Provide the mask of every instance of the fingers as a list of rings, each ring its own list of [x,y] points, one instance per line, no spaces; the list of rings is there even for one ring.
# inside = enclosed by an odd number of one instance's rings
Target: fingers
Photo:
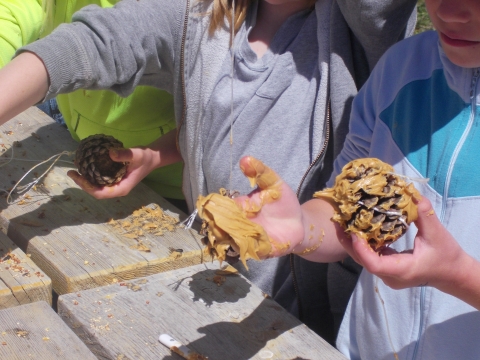
[[[390,246],[378,252],[373,251],[364,239],[353,236],[352,248],[355,254],[354,258],[369,272],[381,278],[385,284],[394,289],[437,283],[446,279],[453,273],[452,269],[459,269],[457,265],[451,266],[457,259],[462,258],[459,254],[462,250],[448,231],[443,227],[435,213],[429,200],[425,198],[416,199],[418,216],[415,222],[418,229],[414,244],[414,248],[398,252]]]
[[[90,182],[77,172],[73,170],[68,170],[67,174],[80,188],[92,196],[98,199],[114,198],[115,197],[124,196],[128,193],[130,189],[126,189],[126,187],[118,184],[111,186],[107,186],[99,187],[92,184]],[[124,184],[125,179],[120,183]]]
[[[133,158],[133,153],[131,149],[110,149],[109,152],[110,157],[113,161],[120,162],[131,162]]]
[[[352,239],[351,246],[354,254],[353,258],[363,266],[370,272],[376,274],[380,270],[379,267],[380,258],[378,253],[373,250],[366,240],[353,234],[351,235]]]
[[[240,167],[242,171],[249,180],[253,188],[256,184],[261,191],[262,189],[262,203],[277,200],[280,198],[282,191],[282,186],[283,182],[278,174],[259,160],[250,156],[245,156],[240,161]]]
[[[249,180],[252,187],[258,184],[258,189],[256,189],[245,198],[238,198],[234,200],[243,208],[248,218],[254,217],[259,213],[265,204],[279,199],[281,195],[281,187],[282,181],[278,175],[271,169],[265,165],[259,160],[250,156],[245,156],[240,161],[240,169]]]
[[[433,209],[430,201],[424,197],[417,203],[418,213],[418,219],[414,222],[418,229],[418,233],[424,241],[428,241],[428,239],[436,239],[438,236],[438,230],[443,228],[440,221],[436,215]]]
[[[281,178],[270,168],[264,164],[259,160],[250,156],[245,156],[240,161],[240,167],[242,171],[248,178],[253,188],[256,184],[261,189],[267,189],[272,187],[281,182],[282,182]]]
[[[360,259],[357,255],[353,247],[353,239],[351,238],[356,235],[352,235],[352,237],[338,237],[341,244],[345,250],[352,259],[359,264],[363,266],[363,265]]]
[[[379,256],[371,247],[366,240],[354,234],[352,234],[351,248],[353,252],[352,258],[360,264],[369,270],[369,264],[373,263],[378,262]]]
[[[397,253],[393,248],[387,248],[379,253],[373,250],[367,242],[367,241],[355,235],[352,235],[352,248],[354,252],[353,258],[367,270],[373,274],[382,277],[394,277],[392,278],[409,276],[411,264],[411,258],[407,256],[409,255]]]
[[[93,196],[94,196],[95,190],[100,189],[100,187],[97,187],[92,184],[86,179],[76,171],[72,170],[67,171],[67,176],[68,176],[80,187],[86,192]]]
[[[125,162],[129,164],[125,175],[120,182],[112,186],[105,186],[101,187],[93,185],[77,172],[72,170],[67,173],[68,176],[74,180],[74,182],[86,192],[98,199],[102,199],[125,196],[141,181],[153,170],[151,153],[152,155],[153,152],[146,148],[139,148],[125,149],[110,149],[109,154],[112,160],[118,162]]]
[[[404,275],[409,269],[405,268],[408,261],[404,255],[412,254],[412,250],[400,254],[392,248],[387,247],[376,253],[368,244],[367,241],[355,235],[352,235],[352,249],[355,254],[354,259],[358,260],[369,272],[378,275]],[[425,241],[425,237],[435,239],[436,237],[425,236],[429,231],[434,235],[438,230],[438,226],[441,226],[440,222],[434,212],[430,202],[427,198],[423,197],[415,201],[417,204],[418,218],[415,222],[420,234],[422,234],[422,241]]]
[[[125,196],[129,194],[131,190],[153,170],[162,165],[159,152],[147,147],[136,147],[131,149],[115,148],[109,149],[109,155],[112,160],[116,162],[121,162],[128,163],[127,171],[121,181],[112,186],[105,186],[101,187],[93,185],[75,171],[69,171],[68,176],[73,179],[76,184],[86,192],[97,199],[104,199]]]

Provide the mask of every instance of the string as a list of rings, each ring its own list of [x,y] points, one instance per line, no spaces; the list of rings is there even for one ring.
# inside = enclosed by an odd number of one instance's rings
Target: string
[[[234,76],[235,54],[234,48],[235,26],[235,0],[232,0],[231,24],[230,28],[231,32],[230,36],[231,50],[230,48],[231,54],[231,99],[230,130],[230,166],[229,185],[229,189],[232,189],[233,163],[233,116],[234,118],[233,112],[234,108],[233,104],[234,96]]]
[[[405,180],[409,180],[420,183],[428,183],[430,179],[428,178],[423,178],[411,177],[404,175],[398,174],[391,172],[388,173],[396,176]]]
[[[56,154],[45,160],[34,160],[22,159],[14,158],[14,149],[15,148],[11,147],[12,153],[10,158],[2,163],[0,163],[0,167],[5,166],[13,160],[21,161],[34,162],[40,161],[41,162],[34,166],[23,175],[15,184],[12,189],[8,192],[7,199],[7,204],[12,204],[15,202],[10,199],[16,188],[19,195],[28,191],[40,181],[52,168],[58,161],[63,161],[59,159],[64,155],[71,156],[75,154],[75,151],[64,151],[58,154]],[[54,160],[50,166],[39,176],[29,183],[21,186],[19,185],[24,178],[36,168],[41,165],[47,163],[53,159]]]
[[[378,280],[379,278],[375,276],[375,284],[374,288],[376,293],[380,300],[383,310],[383,312],[386,324],[388,339],[394,355],[395,360],[399,360],[398,354],[395,349],[392,339],[389,324],[386,310],[385,303],[380,293],[378,286]]]
[[[234,88],[234,75],[235,55],[234,48],[235,26],[235,0],[232,0],[231,22],[230,25],[230,43],[231,65],[230,78],[231,76],[231,105],[229,142],[230,142],[230,162],[229,185],[229,189],[232,189],[233,159],[233,114],[234,108],[233,104]],[[179,226],[183,226],[187,230],[191,228],[198,213],[198,209],[195,209],[186,219],[178,223]]]
[[[178,226],[184,226],[184,227],[186,230],[191,229],[195,219],[198,212],[198,211],[196,208],[186,219],[178,223]]]
[[[231,65],[230,78],[231,76],[231,92],[230,125],[229,139],[230,145],[230,162],[229,185],[229,189],[232,189],[233,159],[233,114],[234,108],[233,104],[234,88],[234,69],[235,59],[234,52],[235,22],[235,0],[232,0],[231,22],[230,25],[230,43]],[[198,213],[198,209],[195,209],[186,219],[178,223],[179,226],[183,226],[187,230],[191,228]]]

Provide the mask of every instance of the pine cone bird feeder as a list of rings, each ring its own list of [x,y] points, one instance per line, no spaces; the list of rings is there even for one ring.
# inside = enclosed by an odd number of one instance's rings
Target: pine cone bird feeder
[[[125,174],[127,169],[127,163],[118,162],[112,161],[109,155],[109,150],[113,148],[123,148],[123,143],[111,136],[100,134],[96,134],[83,139],[80,143],[76,151],[75,158],[75,163],[79,173],[87,179],[91,184],[99,186],[109,186],[113,185],[121,180]]]
[[[420,199],[420,195],[411,182],[407,184],[404,178],[394,173],[393,167],[375,158],[365,158],[355,160],[345,165],[341,172],[336,178],[334,187],[314,193],[314,197],[327,199],[335,206],[335,214],[332,219],[340,224],[346,233],[354,233],[367,240],[371,247],[376,251],[400,238],[406,231],[410,223],[417,219],[417,207],[413,199]]]

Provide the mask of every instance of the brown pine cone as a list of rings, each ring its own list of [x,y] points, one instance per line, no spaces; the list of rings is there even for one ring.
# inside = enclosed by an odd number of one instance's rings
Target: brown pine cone
[[[411,182],[407,184],[403,177],[394,174],[393,167],[375,158],[364,158],[355,160],[345,165],[341,172],[336,178],[334,187],[317,192],[313,196],[332,200],[335,207],[335,213],[333,220],[339,223],[344,228],[346,233],[354,233],[367,240],[370,245],[376,251],[400,238],[406,231],[410,223],[417,219],[417,207],[412,198],[420,199],[420,195]]]
[[[83,139],[80,143],[76,151],[75,158],[75,165],[77,166],[78,172],[94,185],[103,186],[110,186],[120,181],[125,174],[127,169],[127,163],[115,162],[109,157],[109,149],[114,148],[123,148],[123,143],[111,136],[100,134],[96,134]]]

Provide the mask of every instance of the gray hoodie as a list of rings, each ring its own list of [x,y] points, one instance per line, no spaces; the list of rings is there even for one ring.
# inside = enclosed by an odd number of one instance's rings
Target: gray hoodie
[[[71,25],[62,25],[50,36],[21,49],[35,52],[44,62],[50,77],[50,86],[46,98],[80,88],[95,89],[110,89],[124,96],[129,95],[137,85],[148,85],[169,91],[174,97],[178,131],[179,148],[185,163],[183,182],[183,189],[189,208],[193,209],[198,195],[207,193],[202,166],[203,146],[201,140],[204,105],[211,94],[223,62],[229,51],[230,34],[226,27],[212,36],[208,35],[209,11],[214,1],[176,0],[123,0],[111,9],[88,6],[75,14]],[[397,41],[413,33],[416,17],[415,8],[416,0],[318,0],[315,8],[318,26],[317,37],[319,50],[318,65],[320,74],[313,123],[315,130],[314,143],[319,152],[305,172],[297,192],[301,202],[310,199],[314,191],[323,187],[332,170],[333,160],[342,147],[347,132],[351,103],[353,98],[384,51]],[[254,283],[262,283],[266,278],[271,280],[268,292],[282,305],[330,342],[334,341],[333,320],[338,326],[358,276],[360,268],[348,260],[342,264],[320,264],[307,261],[292,255],[252,266],[247,276]],[[286,166],[291,159],[285,159]],[[253,128],[245,131],[257,131]]]

